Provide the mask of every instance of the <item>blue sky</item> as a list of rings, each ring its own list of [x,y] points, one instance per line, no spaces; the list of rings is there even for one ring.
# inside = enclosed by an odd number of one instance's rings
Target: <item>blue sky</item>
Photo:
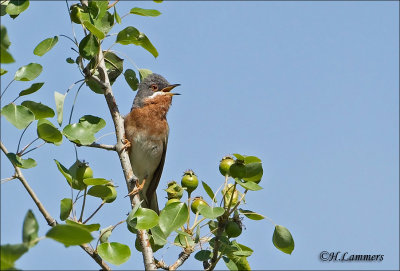
[[[216,190],[223,181],[217,168],[222,156],[235,152],[261,157],[264,167],[263,190],[250,193],[245,207],[263,214],[290,230],[297,246],[291,256],[274,249],[272,242],[273,225],[267,221],[244,221],[246,229],[238,241],[256,250],[249,259],[252,269],[399,269],[399,261],[399,30],[398,2],[341,2],[262,2],[227,1],[211,2],[133,2],[123,1],[116,6],[120,15],[127,13],[132,7],[157,8],[163,13],[159,18],[148,18],[130,15],[111,31],[113,34],[131,24],[146,34],[161,54],[156,60],[140,47],[116,45],[113,49],[126,53],[141,68],[147,68],[163,75],[172,83],[180,83],[179,92],[184,94],[175,98],[168,116],[170,127],[168,152],[160,187],[164,188],[168,180],[179,180],[183,171],[191,167],[201,179]],[[73,56],[72,43],[64,38],[47,54],[40,58],[31,52],[42,39],[59,34],[72,35],[64,2],[35,2],[15,20],[3,16],[1,23],[7,27],[12,44],[10,50],[17,62],[3,67],[10,72],[1,78],[2,90],[19,67],[32,62],[42,63],[44,71],[35,82],[46,82],[43,88],[28,98],[54,107],[53,92],[64,92],[73,82],[81,78],[76,68],[65,62],[65,58]],[[36,168],[23,171],[31,185],[54,218],[59,216],[59,200],[69,196],[69,188],[51,159],[55,158],[68,166],[74,162],[73,145],[65,140],[60,148],[48,145],[30,154],[39,163]],[[44,235],[49,228],[21,185],[15,180],[1,185],[1,244],[21,242],[21,227],[26,211],[31,207],[40,223],[39,235]],[[96,217],[104,227],[119,222],[129,210],[125,184],[117,156],[102,150],[79,148],[79,158],[89,161],[95,176],[115,180],[119,196],[113,204],[104,207]],[[23,269],[98,269],[97,265],[77,247],[67,247],[46,238],[19,260],[17,267]],[[74,123],[85,113],[103,117],[108,124],[97,136],[114,131],[104,98],[85,88],[81,91],[73,116]],[[319,256],[320,251],[345,252],[352,254],[383,254],[382,262],[321,262]],[[119,226],[110,240],[129,244],[134,255],[121,269],[142,269],[141,255],[133,249],[133,239],[125,227]],[[112,86],[121,112],[128,113],[135,95],[121,78]],[[21,132],[1,118],[1,139],[10,150],[14,152]],[[15,82],[5,95],[2,106],[16,97],[19,91],[29,86],[30,82]],[[156,254],[171,264],[180,252],[173,247]],[[2,153],[1,158],[1,178],[9,177],[13,171]],[[191,257],[182,268],[201,269],[201,264]],[[35,129],[29,129],[22,141],[26,144],[35,137]],[[76,88],[66,100],[65,110],[69,113]],[[115,141],[112,135],[100,140],[111,145]],[[99,203],[93,200],[85,210],[93,210]],[[163,190],[159,189],[160,205],[165,202]],[[127,60],[124,68],[135,68]],[[216,268],[227,269],[222,262]],[[83,34],[75,27],[79,37]]]

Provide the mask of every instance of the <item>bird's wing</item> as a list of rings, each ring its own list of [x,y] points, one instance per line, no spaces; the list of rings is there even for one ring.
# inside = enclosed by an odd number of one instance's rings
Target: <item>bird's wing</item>
[[[162,143],[163,143],[163,151],[160,162],[158,166],[153,175],[153,176],[152,180],[148,180],[150,181],[149,186],[146,193],[147,198],[150,199],[152,198],[153,194],[155,194],[155,193],[160,181],[164,165],[166,155],[168,139],[169,130],[168,128],[168,133],[167,131],[166,136]]]

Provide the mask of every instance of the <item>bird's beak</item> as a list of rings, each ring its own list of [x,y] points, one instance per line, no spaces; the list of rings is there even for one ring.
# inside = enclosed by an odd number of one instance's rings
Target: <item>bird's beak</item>
[[[180,84],[173,84],[171,85],[170,85],[162,89],[161,92],[165,92],[167,95],[172,96],[176,95],[180,95],[182,94],[176,93],[171,93],[170,91],[174,88],[178,86],[180,86]]]

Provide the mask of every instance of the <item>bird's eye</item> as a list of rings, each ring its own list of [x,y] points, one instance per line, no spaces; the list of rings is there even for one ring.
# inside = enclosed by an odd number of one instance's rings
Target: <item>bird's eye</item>
[[[157,91],[158,90],[158,86],[156,84],[152,84],[151,87],[151,88],[153,91]]]

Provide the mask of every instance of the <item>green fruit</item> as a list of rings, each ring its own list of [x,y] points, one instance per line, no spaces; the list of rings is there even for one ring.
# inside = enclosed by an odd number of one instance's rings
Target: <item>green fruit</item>
[[[238,200],[238,191],[235,189],[233,184],[227,184],[227,185],[221,192],[224,196],[226,204],[229,204],[231,200],[231,196],[232,197],[232,201],[230,206],[233,206],[237,204]],[[232,196],[233,194],[233,198]]]
[[[115,200],[117,196],[117,192],[114,186],[112,185],[107,185],[107,187],[111,190],[112,194],[104,198],[103,201],[104,199],[106,203],[110,203],[114,201]]]
[[[228,222],[225,227],[225,231],[230,239],[231,238],[237,237],[241,234],[242,230],[242,228],[240,224],[234,221],[228,221]]]
[[[77,24],[81,24],[80,17],[83,10],[81,7],[76,4],[70,7],[70,15],[71,21]]]
[[[245,177],[246,172],[246,168],[242,161],[240,160],[236,160],[234,164],[231,165],[229,172],[231,177],[236,178],[243,179],[241,178]]]
[[[166,203],[165,206],[167,206],[175,202],[180,202],[180,200],[176,198],[171,198],[173,199],[169,199]]]
[[[194,172],[192,170],[188,170],[186,171],[185,171],[183,176],[181,182],[182,187],[186,188],[187,192],[190,194],[197,188],[198,184],[198,179]]]
[[[235,162],[233,158],[229,156],[225,156],[225,158],[224,156],[220,162],[219,167],[219,169],[220,173],[224,176],[231,174],[229,172],[231,165]]]
[[[93,176],[93,172],[91,168],[89,167],[87,163],[82,162],[78,160],[76,160],[76,162],[69,168],[69,172],[73,178],[72,183],[72,188],[79,190],[83,190],[86,186],[83,182],[83,179],[90,178],[94,177]]]
[[[191,209],[194,214],[195,214],[200,211],[199,210],[201,206],[209,206],[206,201],[204,201],[202,197],[195,197],[191,205]]]
[[[168,199],[181,199],[183,195],[183,188],[174,181],[168,183],[168,187],[165,191],[167,192]]]

